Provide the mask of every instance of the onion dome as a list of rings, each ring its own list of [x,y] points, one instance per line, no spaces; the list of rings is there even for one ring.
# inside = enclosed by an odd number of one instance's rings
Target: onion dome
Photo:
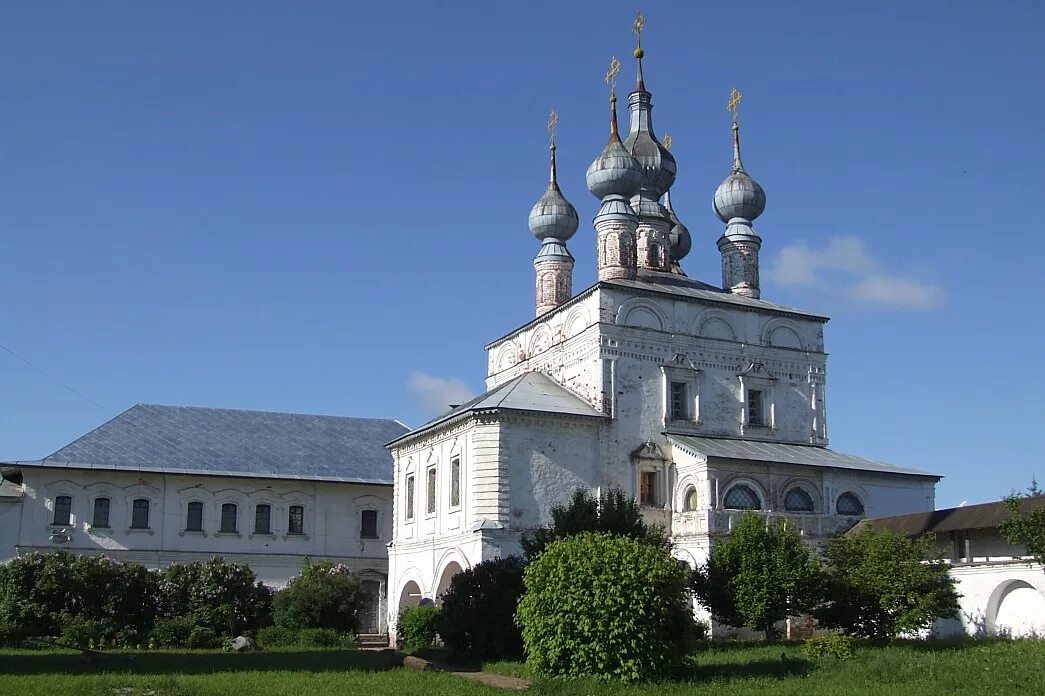
[[[637,193],[642,183],[643,172],[640,164],[627,150],[619,137],[616,108],[616,97],[614,94],[611,98],[611,133],[607,144],[603,151],[592,163],[587,170],[586,179],[588,188],[597,198],[602,199],[609,195],[631,196]]]
[[[547,189],[530,211],[528,222],[531,232],[540,240],[552,238],[565,242],[574,235],[578,227],[579,219],[576,210],[565,198],[558,187],[556,176],[555,145],[551,145],[550,181]]]
[[[727,223],[736,217],[751,221],[758,217],[765,209],[766,197],[762,187],[747,174],[743,167],[740,156],[739,127],[735,121],[733,127],[734,151],[734,160],[731,174],[720,184],[714,195],[713,208],[720,220]]]
[[[652,198],[659,199],[670,187],[674,182],[676,174],[676,162],[670,153],[657,139],[652,129],[652,112],[651,93],[646,91],[642,71],[642,58],[644,54],[641,48],[636,48],[635,55],[638,60],[638,79],[636,89],[629,96],[630,128],[624,145],[640,164],[643,172],[642,189],[650,194]],[[643,211],[637,211],[641,216]]]
[[[687,227],[680,222],[672,207],[670,199],[670,190],[665,195],[664,206],[668,213],[668,217],[673,225],[668,234],[668,240],[670,255],[673,261],[680,261],[687,256],[691,249],[692,245],[692,239]]]

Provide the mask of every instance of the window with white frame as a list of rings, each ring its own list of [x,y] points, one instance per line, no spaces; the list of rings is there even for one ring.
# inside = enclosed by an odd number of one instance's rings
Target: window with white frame
[[[289,507],[288,520],[288,534],[295,535],[304,535],[304,507],[300,505],[293,505]]]
[[[203,516],[204,506],[202,502],[194,501],[187,504],[185,531],[196,532],[203,532]]]
[[[436,513],[437,507],[437,469],[434,465],[427,469],[426,476],[426,514],[431,515]]]
[[[92,527],[105,529],[110,527],[110,518],[111,500],[107,497],[99,497],[94,499],[92,521]]]
[[[451,459],[450,466],[450,489],[449,504],[451,508],[455,508],[461,505],[461,458],[458,456]]]
[[[60,495],[55,497],[54,502],[54,508],[53,525],[71,525],[72,497],[67,495]]]
[[[765,417],[765,408],[764,391],[757,389],[747,389],[747,422],[749,426],[758,427],[764,427],[767,425]]]
[[[699,395],[698,384],[699,372],[685,354],[677,354],[668,362],[661,366],[664,383],[664,393],[665,397],[664,410],[665,421],[679,423],[699,421]]]
[[[148,499],[140,498],[133,500],[132,505],[131,529],[149,529],[149,524],[150,502]]]
[[[237,534],[238,526],[238,506],[234,503],[224,503],[221,507],[221,514],[219,532]]]
[[[776,428],[775,421],[774,397],[775,391],[774,385],[777,378],[760,362],[753,362],[749,367],[738,375],[740,382],[740,396],[742,404],[742,428],[761,428],[772,429]]]
[[[267,504],[257,504],[255,510],[255,517],[254,534],[271,534],[271,505]]]
[[[406,481],[404,497],[404,519],[410,521],[414,519],[415,496],[415,476],[411,474],[406,477]]]

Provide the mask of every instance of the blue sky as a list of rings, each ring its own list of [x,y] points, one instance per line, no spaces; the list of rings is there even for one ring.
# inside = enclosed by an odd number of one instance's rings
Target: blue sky
[[[396,418],[417,425],[438,404],[483,389],[485,344],[532,317],[535,241],[526,228],[527,211],[545,187],[547,111],[560,112],[559,181],[585,221],[598,203],[584,188],[583,172],[605,143],[606,67],[612,54],[623,58],[622,92],[630,85],[633,2],[421,3],[48,3],[0,2],[0,411],[0,457],[37,459],[138,401]],[[831,314],[827,328],[829,425],[832,448],[946,474],[937,492],[940,506],[992,500],[1045,474],[1041,259],[1045,256],[1045,52],[1040,48],[1045,4],[1028,2],[648,3],[644,42],[656,131],[672,134],[679,171],[672,202],[695,239],[684,269],[692,276],[717,281],[719,224],[709,200],[730,166],[729,89],[741,88],[744,164],[767,191],[768,207],[756,225],[763,237],[763,298]],[[576,290],[594,282],[594,234],[584,224],[569,246],[577,258]]]

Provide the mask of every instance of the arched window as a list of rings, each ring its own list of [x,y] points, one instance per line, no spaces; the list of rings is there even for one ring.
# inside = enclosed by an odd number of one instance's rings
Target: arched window
[[[288,534],[295,535],[304,535],[304,507],[299,505],[293,505],[289,507],[288,524]]]
[[[361,512],[361,526],[360,537],[366,539],[374,539],[378,538],[378,515],[377,511],[368,509]]]
[[[55,497],[54,506],[54,510],[53,525],[67,525],[71,524],[71,513],[72,497],[70,496],[60,495]]]
[[[271,534],[271,506],[268,504],[257,504],[256,509],[254,534]]]
[[[857,516],[864,516],[864,507],[861,501],[853,493],[847,492],[838,497],[836,504],[836,510],[838,515]]]
[[[135,499],[132,504],[132,510],[131,529],[149,529],[149,521],[150,501],[147,499]]]
[[[187,506],[186,531],[190,531],[199,532],[203,531],[203,502],[193,501],[195,502],[189,502]]]
[[[221,514],[219,531],[223,533],[237,533],[238,510],[237,505],[233,503],[226,503],[221,506]]]
[[[94,500],[92,526],[96,528],[109,528],[110,524],[110,499],[107,497],[99,497]]]
[[[799,487],[795,487],[788,491],[785,497],[785,510],[789,512],[814,512],[814,503],[811,497],[807,491]]]
[[[750,486],[742,484],[738,484],[729,489],[726,494],[724,500],[724,506],[726,509],[739,510],[761,510],[761,503],[759,497]]]
[[[695,487],[689,487],[685,494],[684,503],[684,511],[693,511],[697,509],[698,499],[698,495]]]

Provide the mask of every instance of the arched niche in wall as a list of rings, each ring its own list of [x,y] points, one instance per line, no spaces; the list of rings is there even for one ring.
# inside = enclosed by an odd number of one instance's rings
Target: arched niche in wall
[[[571,309],[566,319],[564,326],[564,334],[567,339],[577,335],[590,325],[590,318],[587,309],[582,305],[578,305]]]
[[[735,329],[725,313],[714,309],[704,311],[699,315],[694,323],[694,335],[705,338],[737,342],[737,335]]]
[[[645,298],[630,298],[621,304],[616,313],[615,323],[621,325],[652,329],[662,331],[671,329],[668,318],[661,308],[651,301]]]
[[[518,361],[518,349],[514,342],[508,340],[498,350],[495,364],[498,371],[504,370],[514,366]]]
[[[547,350],[551,345],[552,341],[552,333],[547,324],[542,324],[535,328],[529,342],[529,347],[527,354],[532,357],[540,354]]]
[[[775,318],[767,323],[762,333],[762,344],[774,347],[797,349],[806,349],[801,337],[801,329],[795,322],[784,318]]]

